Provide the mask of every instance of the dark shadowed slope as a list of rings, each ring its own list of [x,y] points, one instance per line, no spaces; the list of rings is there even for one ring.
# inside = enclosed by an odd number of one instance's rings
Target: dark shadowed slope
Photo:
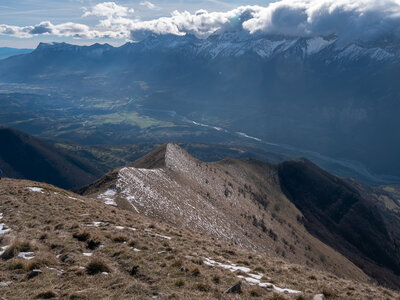
[[[350,184],[326,172],[307,160],[283,162],[278,166],[280,182],[283,190],[288,197],[304,215],[305,226],[309,232],[347,257],[364,270],[369,275],[390,286],[399,286],[400,278],[400,261],[399,242],[393,233],[389,231],[383,215],[378,207],[378,203],[364,197]]]
[[[97,168],[84,160],[77,158],[33,137],[14,129],[0,127],[0,167],[3,171],[6,177],[27,179],[50,183],[65,188],[69,188],[86,184],[94,180],[102,174]]]

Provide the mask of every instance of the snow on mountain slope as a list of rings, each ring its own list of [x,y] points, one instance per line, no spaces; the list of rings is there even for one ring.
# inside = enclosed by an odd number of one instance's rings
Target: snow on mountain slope
[[[207,40],[198,44],[195,48],[195,51],[200,55],[208,56],[211,58],[215,58],[219,56],[240,56],[246,53],[251,52],[258,54],[261,58],[267,58],[271,57],[278,48],[282,51],[289,48],[295,42],[292,40],[278,40],[258,39],[256,40],[239,41],[235,41],[225,40],[216,42]]]
[[[321,37],[316,37],[307,40],[307,54],[310,55],[320,52],[322,50],[332,44],[337,40],[335,39],[327,40]]]
[[[386,59],[390,59],[395,57],[395,54],[387,52],[387,51],[381,48],[365,48],[361,46],[354,44],[352,44],[347,47],[339,51],[337,55],[334,57],[337,59],[341,59],[346,58],[352,60],[356,60],[359,58],[364,57],[368,57],[372,59],[377,61],[381,61]]]
[[[268,59],[299,47],[304,57],[311,57],[320,53],[324,50],[329,50],[323,55],[332,60],[346,58],[352,60],[357,60],[364,57],[368,57],[373,60],[378,61],[395,58],[398,59],[398,47],[389,47],[386,45],[379,46],[370,44],[360,44],[355,41],[344,46],[337,43],[338,40],[336,36],[320,36],[305,38],[278,36],[250,35],[240,32],[226,32],[219,34],[215,34],[205,39],[198,39],[192,36],[155,36],[136,44],[130,44],[131,51],[136,48],[145,51],[159,49],[166,49],[191,53],[213,59],[220,57],[236,57],[251,53],[255,54],[264,59]]]
[[[373,61],[399,60],[399,44],[396,39],[366,43],[354,41],[345,45],[339,44],[337,36],[290,37],[286,36],[247,34],[242,31],[234,31],[214,34],[205,39],[201,39],[189,34],[185,36],[166,35],[152,36],[138,43],[129,43],[117,48],[107,45],[96,44],[89,46],[79,46],[62,43],[40,43],[34,54],[52,52],[78,54],[93,59],[99,59],[104,56],[123,55],[132,56],[136,53],[145,53],[155,51],[180,53],[184,55],[199,56],[209,59],[214,59],[226,57],[238,57],[246,55],[255,55],[266,61],[280,55],[293,54],[301,55],[302,58],[311,58],[322,54],[322,60],[339,61],[344,59],[357,60],[367,57]]]

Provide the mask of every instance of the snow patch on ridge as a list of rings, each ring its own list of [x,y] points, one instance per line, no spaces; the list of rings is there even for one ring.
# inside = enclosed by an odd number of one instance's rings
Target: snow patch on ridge
[[[245,273],[249,276],[238,275],[237,277],[245,280],[251,285],[257,285],[261,287],[268,287],[274,290],[275,292],[291,294],[298,294],[302,292],[300,291],[286,288],[282,288],[278,287],[271,283],[267,282],[260,282],[264,275],[260,274],[254,274],[250,273],[251,269],[247,267],[239,266],[235,264],[226,264],[215,261],[205,257],[203,261],[205,265],[213,267],[217,266],[228,270],[232,272],[240,271]]]
[[[1,251],[0,249],[0,256],[6,251],[9,246],[10,245],[8,245],[0,247]]]
[[[27,187],[28,190],[33,192],[37,192],[44,193],[44,192],[43,188],[35,187]]]
[[[99,195],[98,196],[97,198],[103,201],[105,204],[113,206],[117,206],[117,203],[115,202],[113,197],[115,196],[117,192],[116,191],[112,189],[108,189],[103,193]]]
[[[91,224],[88,224],[85,226],[90,227],[94,227],[107,226],[108,224],[109,223],[95,221]]]
[[[26,260],[30,260],[34,258],[34,252],[19,252],[17,256],[19,258],[25,259]]]
[[[0,236],[4,235],[10,232],[11,230],[12,229],[8,228],[7,227],[4,223],[0,223]],[[3,217],[3,213],[0,213],[0,221]]]
[[[169,240],[173,239],[171,237],[158,234],[154,234],[155,236]]]
[[[212,266],[217,266],[226,269],[230,270],[231,272],[240,271],[247,273],[248,273],[252,270],[250,268],[246,267],[238,266],[235,264],[225,264],[206,258],[203,261],[205,265]]]

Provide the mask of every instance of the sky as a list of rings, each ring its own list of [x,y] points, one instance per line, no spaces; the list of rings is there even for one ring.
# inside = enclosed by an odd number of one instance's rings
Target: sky
[[[233,0],[229,1],[225,0],[117,0],[111,1],[83,0],[0,0],[0,47],[33,48],[40,42],[65,42],[84,45],[106,42],[116,46],[129,42],[138,42],[149,36],[166,34],[181,35],[191,34],[199,38],[206,38],[216,32],[239,30],[251,34],[268,34],[301,37],[325,36],[335,34],[343,43],[353,40],[367,41],[379,38],[400,38],[400,0]]]
[[[96,18],[90,17],[83,17],[86,8],[89,8],[106,1],[84,0],[0,0],[0,24],[5,24],[13,26],[27,26],[37,24],[43,21],[49,21],[55,24],[59,24],[69,22],[82,23],[94,26],[96,23]],[[170,16],[173,11],[188,11],[193,13],[200,9],[204,9],[210,11],[227,11],[243,5],[264,5],[269,1],[261,0],[248,0],[250,1],[236,0],[227,1],[219,0],[153,0],[149,1],[137,0],[116,0],[115,4],[133,9],[135,13],[131,16],[143,20],[149,20],[157,18]],[[52,35],[27,38],[18,38],[7,35],[0,35],[0,47],[29,48],[35,48],[39,42],[50,42],[54,41],[58,42],[62,41],[77,44],[91,44],[95,42],[107,43],[115,45],[120,45],[126,42],[126,39],[76,39],[69,37],[59,37]]]

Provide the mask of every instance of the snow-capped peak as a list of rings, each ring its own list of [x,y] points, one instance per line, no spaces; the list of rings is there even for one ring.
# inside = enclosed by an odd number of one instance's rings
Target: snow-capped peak
[[[307,40],[307,54],[310,55],[317,53],[324,49],[330,45],[336,42],[336,38],[330,39],[326,39],[322,37],[314,37]]]
[[[265,60],[288,53],[301,56],[301,58],[311,58],[323,52],[322,60],[331,62],[338,60],[356,60],[367,58],[373,61],[396,60],[400,57],[400,42],[395,39],[387,39],[379,41],[365,43],[356,41],[345,45],[341,45],[339,37],[335,36],[296,37],[256,34],[250,34],[246,31],[234,29],[215,33],[203,40],[187,33],[185,36],[167,35],[152,36],[138,43],[128,43],[118,49],[108,45],[95,44],[91,46],[81,47],[64,43],[40,44],[35,51],[57,51],[79,53],[92,57],[100,57],[107,51],[122,51],[127,54],[152,51],[171,51],[213,59],[227,57],[239,57],[245,55],[255,55]]]

